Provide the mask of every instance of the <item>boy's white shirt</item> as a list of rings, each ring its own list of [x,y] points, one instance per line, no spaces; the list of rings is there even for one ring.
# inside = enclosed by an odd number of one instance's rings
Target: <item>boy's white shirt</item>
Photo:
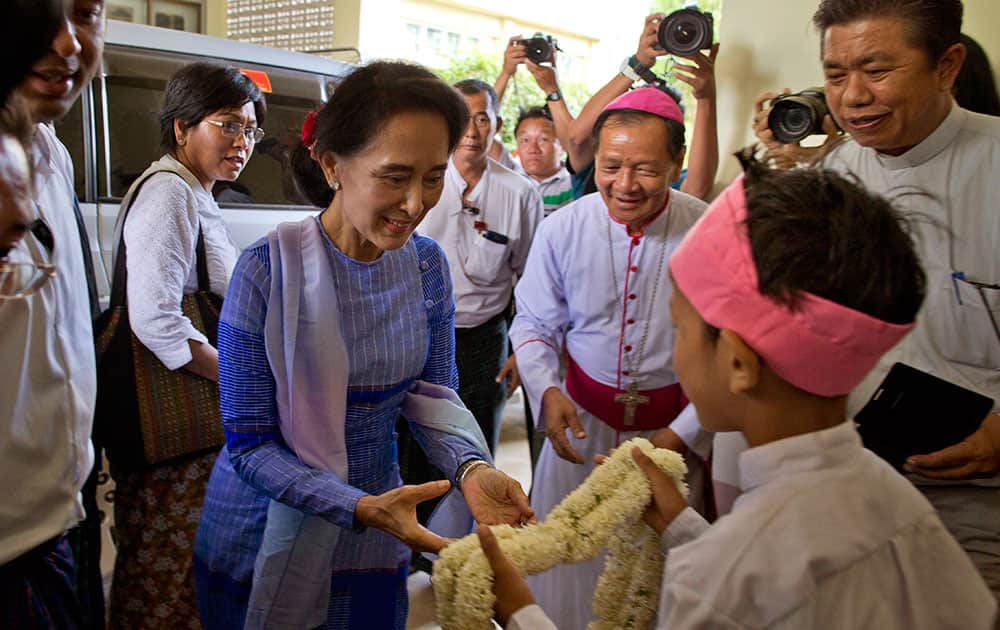
[[[964,552],[945,529],[930,504],[912,485],[876,456],[863,448],[852,422],[749,449],[740,455],[739,466],[742,492],[731,513],[711,526],[689,507],[664,531],[664,544],[668,549],[656,628],[798,628],[850,629],[865,627],[885,629],[992,628],[998,604]],[[514,614],[507,628],[518,630],[555,628],[536,605]]]

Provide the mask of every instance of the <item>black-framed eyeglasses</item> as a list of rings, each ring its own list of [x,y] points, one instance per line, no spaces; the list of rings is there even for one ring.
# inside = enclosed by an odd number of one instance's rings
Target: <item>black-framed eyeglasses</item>
[[[233,121],[218,121],[207,119],[202,120],[219,128],[223,136],[229,138],[234,139],[242,135],[247,143],[258,143],[264,138],[265,134],[264,128],[256,127],[244,127],[241,123]]]
[[[961,294],[959,287],[959,282],[966,284],[974,288],[978,293],[984,308],[989,318],[997,340],[1000,344],[1000,327],[997,322],[990,305],[990,301],[986,295],[986,291],[1000,291],[1000,284],[979,282],[967,279],[964,273],[959,271],[954,271],[951,275],[955,290],[956,298],[959,305],[963,305]]]
[[[20,299],[35,294],[52,278],[56,276],[56,268],[54,264],[36,261],[26,262],[16,262],[3,259],[0,263],[0,300]],[[54,252],[54,236],[49,227],[40,218],[28,226],[29,230],[48,252],[50,260]]]

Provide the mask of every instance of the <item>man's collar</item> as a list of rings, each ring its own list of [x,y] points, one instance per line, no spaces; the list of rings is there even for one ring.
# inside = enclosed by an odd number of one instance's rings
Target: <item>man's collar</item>
[[[532,178],[538,185],[543,185],[560,180],[564,177],[570,177],[569,173],[565,166],[560,165],[559,169],[552,175],[544,179],[539,180]]]
[[[463,200],[467,200],[473,204],[478,200],[488,184],[488,179],[490,174],[492,158],[487,158],[486,168],[476,185],[470,188],[455,164],[453,158],[449,158],[449,163],[445,175],[447,184],[454,188],[458,201],[451,210],[451,215],[458,215],[463,209]]]
[[[875,152],[882,166],[889,170],[900,170],[915,167],[927,162],[949,146],[962,128],[967,116],[966,112],[953,102],[948,114],[935,130],[917,145],[899,156],[891,156]]]

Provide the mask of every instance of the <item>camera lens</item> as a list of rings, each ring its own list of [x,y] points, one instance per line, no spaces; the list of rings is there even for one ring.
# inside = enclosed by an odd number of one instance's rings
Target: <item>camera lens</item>
[[[768,124],[776,139],[780,142],[786,144],[798,142],[812,134],[822,133],[822,118],[829,112],[822,91],[812,90],[797,94],[779,97],[774,99],[768,119]]]
[[[657,35],[660,47],[672,54],[683,56],[688,56],[711,46],[713,37],[713,24],[711,14],[701,12],[692,8],[686,8],[674,12],[667,16],[660,24]]]

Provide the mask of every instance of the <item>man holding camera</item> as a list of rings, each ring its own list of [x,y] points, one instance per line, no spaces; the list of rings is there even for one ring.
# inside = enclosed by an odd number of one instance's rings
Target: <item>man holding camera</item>
[[[1000,119],[966,111],[953,102],[952,87],[966,54],[960,39],[963,9],[961,0],[927,0],[902,4],[888,0],[822,0],[812,22],[820,31],[826,97],[832,117],[849,137],[822,159],[822,166],[855,175],[868,189],[895,199],[895,205],[911,219],[918,253],[928,278],[927,296],[915,330],[885,356],[851,396],[850,413],[855,415],[869,399],[897,361],[993,399],[994,408],[985,418],[971,419],[978,428],[962,441],[930,453],[911,455],[903,468],[938,510],[943,522],[967,552],[995,594],[1000,596],[1000,391],[1000,265],[995,248],[1000,236],[1000,215],[996,211],[996,183],[1000,176]],[[764,106],[765,94],[758,102],[755,129],[764,142],[773,142],[773,132],[766,130],[769,108]],[[959,422],[957,416],[925,419],[930,424]],[[905,444],[908,436],[900,433],[899,441]]]

